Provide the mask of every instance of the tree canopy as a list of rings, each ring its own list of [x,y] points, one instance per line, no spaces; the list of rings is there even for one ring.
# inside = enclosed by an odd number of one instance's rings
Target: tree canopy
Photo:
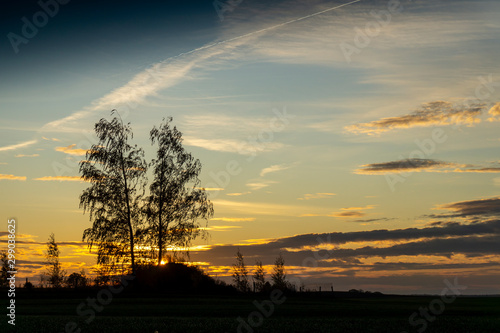
[[[146,162],[143,149],[129,142],[134,138],[130,123],[124,124],[117,112],[113,109],[111,122],[102,118],[94,127],[99,142],[92,145],[86,154],[86,159],[80,162],[80,171],[83,180],[91,184],[80,196],[80,206],[88,213],[93,225],[84,231],[83,240],[87,242],[90,249],[97,246],[97,260],[99,265],[111,267],[130,267],[134,274],[138,262],[149,262],[153,259],[159,266],[166,257],[174,259],[177,252],[187,252],[192,240],[199,236],[206,235],[197,219],[207,220],[213,215],[213,207],[204,188],[200,187],[198,176],[201,171],[201,163],[185,150],[182,144],[182,133],[171,126],[172,118],[167,118],[157,127],[153,127],[150,133],[150,140],[153,145],[157,145],[156,157],[150,163]],[[148,187],[146,175],[149,167],[152,171],[152,180]],[[167,254],[168,249],[172,251],[173,255]]]
[[[197,218],[209,219],[213,214],[213,207],[208,199],[206,191],[199,187],[200,183],[198,176],[201,171],[201,162],[188,153],[182,145],[182,134],[175,127],[171,127],[172,118],[166,118],[158,128],[154,127],[150,133],[151,143],[158,146],[156,159],[153,159],[150,165],[153,169],[153,180],[150,185],[150,194],[147,198],[147,209],[148,225],[142,230],[143,240],[147,248],[153,249],[151,256],[157,260],[159,266],[164,259],[172,260],[166,254],[167,246],[172,250],[174,259],[177,253],[176,249],[187,249],[191,241],[200,235],[205,235],[197,222]]]

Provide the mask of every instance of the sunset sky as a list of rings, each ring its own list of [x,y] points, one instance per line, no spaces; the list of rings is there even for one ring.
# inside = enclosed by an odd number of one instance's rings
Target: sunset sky
[[[0,206],[4,222],[0,229],[2,249],[6,247],[8,218],[17,218],[17,264],[20,276],[36,281],[43,270],[45,244],[52,231],[61,247],[63,267],[69,272],[93,268],[95,257],[81,241],[83,231],[92,224],[79,207],[79,195],[89,185],[79,180],[78,163],[96,140],[92,126],[114,108],[134,128],[134,142],[145,149],[148,162],[155,153],[149,142],[149,130],[170,115],[183,135],[185,148],[203,163],[201,182],[209,191],[216,215],[208,224],[210,239],[196,241],[190,257],[208,272],[227,281],[238,247],[250,267],[260,258],[270,271],[275,258],[282,252],[290,279],[309,288],[360,289],[398,293],[440,293],[446,279],[458,278],[468,294],[500,294],[500,78],[498,55],[500,51],[500,1],[416,1],[326,1],[322,0],[272,1],[251,0],[201,1],[93,1],[73,0],[61,5],[49,0],[48,15],[37,1],[10,2],[0,13]]]

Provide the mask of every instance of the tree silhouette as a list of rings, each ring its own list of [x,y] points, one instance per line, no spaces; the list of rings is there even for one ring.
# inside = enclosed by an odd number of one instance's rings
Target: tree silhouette
[[[233,265],[233,272],[232,276],[235,284],[235,287],[242,292],[248,292],[250,289],[247,274],[248,276],[248,272],[244,262],[244,258],[239,249],[238,250],[236,256],[237,263]]]
[[[75,272],[69,275],[69,276],[66,281],[66,284],[70,287],[75,288],[79,288],[86,287],[87,285],[87,280],[84,269],[83,269],[79,272]]]
[[[183,249],[189,255],[187,249],[193,239],[197,237],[206,235],[197,223],[197,219],[202,218],[208,220],[213,214],[213,207],[208,198],[205,189],[199,188],[200,182],[198,176],[201,171],[201,163],[185,150],[182,144],[182,134],[175,126],[171,128],[172,117],[163,120],[159,127],[153,127],[150,133],[151,144],[158,144],[156,159],[151,162],[154,178],[149,188],[150,194],[147,199],[147,206],[146,211],[148,218],[147,227],[141,230],[143,248],[150,249],[150,258],[156,258],[158,266],[167,256],[167,250],[171,249],[174,255],[170,257],[175,259],[179,249]]]
[[[255,290],[259,292],[263,291],[265,283],[265,272],[263,268],[262,263],[259,259],[257,262],[256,260],[256,268],[254,272],[253,278],[254,280]]]
[[[274,287],[281,289],[287,289],[289,285],[287,281],[286,280],[286,274],[284,264],[285,266],[285,261],[281,253],[276,259],[275,261],[275,265],[273,269],[273,273],[271,274],[271,278],[273,282]]]
[[[10,276],[11,275],[7,272],[10,270],[8,264],[8,256],[7,251],[1,251],[0,254],[0,259],[2,262],[2,266],[0,272],[0,287],[4,287],[8,286],[8,280],[7,280]]]
[[[82,239],[87,242],[90,249],[95,245],[97,246],[97,263],[106,265],[120,263],[125,264],[130,261],[132,273],[135,273],[135,234],[141,222],[141,199],[144,194],[146,166],[143,150],[136,146],[131,146],[128,142],[133,136],[130,124],[124,124],[116,115],[110,122],[103,118],[95,126],[95,132],[100,142],[91,146],[86,155],[86,160],[80,162],[80,171],[84,180],[92,184],[80,195],[80,207],[90,213],[89,219],[93,222],[92,227],[85,230]],[[117,111],[113,110],[112,115]]]
[[[61,287],[64,280],[65,272],[62,268],[61,264],[59,261],[59,256],[60,252],[56,243],[54,233],[52,233],[49,237],[47,244],[46,263],[48,266],[46,274],[48,279],[48,283],[54,288],[58,288]]]

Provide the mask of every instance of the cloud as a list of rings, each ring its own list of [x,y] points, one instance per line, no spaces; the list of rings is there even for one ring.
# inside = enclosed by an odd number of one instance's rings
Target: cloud
[[[23,176],[16,176],[9,174],[0,174],[0,180],[19,180],[24,181],[28,178],[27,177]]]
[[[59,139],[55,138],[47,138],[43,136],[42,135],[42,139],[49,141],[61,141]]]
[[[251,190],[256,191],[269,186],[277,183],[276,181],[268,180],[257,180],[253,181],[250,181],[245,185],[251,188]]]
[[[135,109],[149,97],[158,95],[160,91],[174,86],[184,81],[194,79],[200,76],[204,71],[217,69],[219,64],[234,58],[237,47],[245,42],[237,39],[225,42],[218,42],[206,45],[188,52],[183,53],[154,64],[145,70],[138,73],[127,83],[93,102],[88,106],[64,118],[47,123],[41,130],[48,132],[71,132],[78,129],[83,119],[88,118],[100,112],[114,109],[123,110],[125,116],[131,109]]]
[[[231,229],[243,228],[241,227],[243,226],[212,226],[208,227],[205,227],[200,229],[211,231],[227,231]]]
[[[483,104],[477,104],[470,106],[453,106],[450,102],[442,101],[436,101],[425,104],[419,109],[407,115],[387,118],[366,123],[362,123],[344,127],[347,131],[358,134],[361,133],[372,135],[381,133],[397,129],[417,127],[440,126],[458,124],[472,125],[480,122],[479,116],[481,115],[485,107]]]
[[[224,191],[224,188],[213,188],[201,187],[197,187],[197,189],[202,189],[206,191]]]
[[[37,140],[32,140],[24,142],[21,143],[8,146],[0,147],[0,151],[5,151],[14,150],[27,147],[34,144],[38,142]]]
[[[366,215],[366,213],[359,211],[344,211],[346,212],[341,212],[333,213],[327,216],[335,217],[344,218],[355,218],[362,217]]]
[[[66,147],[56,147],[55,150],[67,154],[71,155],[82,156],[86,155],[86,154],[88,150],[84,149],[74,148],[76,145],[77,144],[72,144]]]
[[[273,165],[269,167],[262,169],[261,173],[260,171],[260,176],[262,177],[269,173],[276,172],[288,169],[291,167],[284,164],[280,164],[282,165]]]
[[[491,117],[488,120],[491,122],[496,121],[500,121],[500,102],[497,102],[488,112],[488,113]]]
[[[352,207],[342,208],[340,209],[344,211],[348,210],[346,211],[357,210],[365,210],[372,209],[376,206],[372,205],[366,205],[368,206],[360,207]]]
[[[395,229],[391,230],[383,229],[367,231],[340,232],[317,234],[304,234],[280,238],[249,245],[218,245],[203,253],[213,263],[223,263],[233,256],[238,246],[247,257],[257,256],[272,262],[274,256],[280,253],[285,253],[287,260],[301,266],[307,258],[317,258],[318,264],[335,266],[337,263],[329,263],[329,259],[337,259],[398,256],[406,255],[411,256],[423,255],[434,256],[450,256],[460,254],[467,256],[490,255],[500,255],[500,248],[497,244],[500,240],[500,220],[490,220],[485,222],[470,224],[455,224],[418,228]],[[339,248],[340,245],[358,243],[362,247],[352,248]],[[319,257],[314,255],[320,248],[330,248],[326,257],[322,250]],[[362,246],[368,242],[381,242],[379,247],[369,246]]]
[[[215,221],[233,222],[246,222],[255,221],[256,218],[234,218],[226,217],[222,217],[220,218],[213,218],[210,220]]]
[[[228,193],[225,195],[232,196],[240,196],[245,195],[250,193],[252,192],[238,192],[234,193]]]
[[[214,207],[221,207],[225,212],[234,213],[240,215],[265,215],[288,216],[296,216],[306,209],[307,207],[296,205],[289,205],[269,203],[259,202],[241,202],[226,200],[212,200]]]
[[[37,154],[26,155],[24,154],[19,154],[15,155],[16,158],[29,157],[38,157],[41,155]]]
[[[403,160],[369,164],[363,165],[359,169],[355,170],[355,174],[374,175],[381,175],[394,173],[417,172],[425,171],[426,172],[433,172],[448,173],[452,172],[457,173],[496,173],[500,172],[500,167],[484,167],[467,164],[460,164],[429,159],[412,158]]]
[[[263,152],[268,152],[282,148],[285,144],[273,142],[260,142],[259,144],[255,145],[247,141],[231,139],[209,139],[197,138],[190,136],[184,136],[184,145],[199,147],[209,150],[214,151],[236,153],[243,155],[252,155]]]
[[[441,210],[447,210],[454,212],[450,214],[435,215],[431,215],[431,217],[457,217],[480,216],[500,216],[500,196],[491,198],[475,200],[463,201],[439,205],[434,209]]]
[[[309,194],[304,194],[304,196],[300,198],[297,198],[297,200],[306,200],[317,199],[328,198],[337,194],[333,193],[328,193],[324,192],[322,193]]]
[[[33,179],[35,180],[42,181],[74,181],[83,182],[84,180],[79,176],[47,176],[43,177]]]
[[[372,209],[376,206],[372,205],[368,205],[364,207],[352,207],[342,208],[341,207],[340,212],[334,212],[330,214],[325,215],[319,214],[301,214],[300,217],[328,217],[349,218],[357,218],[365,216],[367,214],[366,213],[362,211]]]
[[[381,218],[377,218],[367,219],[354,220],[351,222],[364,223],[368,223],[382,221],[387,221],[394,220],[397,218],[392,218],[385,217]]]
[[[364,207],[353,207],[341,208],[341,210],[342,211],[326,215],[330,217],[349,218],[358,218],[367,215],[367,214],[362,211],[372,209],[376,206],[372,205],[368,205]]]
[[[360,174],[378,174],[397,173],[406,172],[419,171],[423,169],[447,167],[454,166],[454,164],[439,161],[430,159],[411,158],[413,159],[407,159],[396,161],[385,162],[381,163],[377,163],[362,165],[361,168],[356,170],[355,173]]]

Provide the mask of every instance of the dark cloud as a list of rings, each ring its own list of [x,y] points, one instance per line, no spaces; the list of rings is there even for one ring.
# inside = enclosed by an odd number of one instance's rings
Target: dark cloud
[[[447,173],[451,172],[460,173],[466,172],[471,173],[500,173],[500,167],[484,167],[467,164],[460,164],[430,159],[412,158],[402,160],[362,165],[359,169],[355,170],[355,173],[359,174],[374,175],[380,175],[394,173],[419,172],[422,171]]]
[[[495,216],[500,215],[500,197],[495,197],[491,198],[457,202],[437,206],[438,209],[447,210],[453,211],[455,213],[447,214],[440,214],[428,215],[431,217],[458,217],[481,216]]]
[[[362,223],[368,223],[382,221],[389,221],[394,220],[397,218],[393,218],[383,217],[384,218],[380,218],[364,219],[360,219],[351,221],[351,222]]]
[[[436,168],[440,168],[452,166],[452,164],[444,162],[428,159],[413,158],[411,159],[407,159],[387,162],[362,165],[360,169],[356,170],[356,173],[361,174],[380,174],[400,172],[405,172],[416,171],[420,169]]]
[[[478,117],[484,112],[485,104],[461,105],[453,105],[452,103],[444,101],[435,101],[422,105],[422,107],[407,115],[385,118],[371,122],[352,125],[345,127],[347,131],[355,133],[365,133],[371,135],[389,131],[395,129],[433,126],[437,125],[441,126],[445,125],[462,124],[472,125],[481,121]]]
[[[333,213],[330,215],[328,216],[339,217],[345,217],[349,218],[356,217],[361,217],[366,215],[366,213],[359,211],[342,211],[344,212]]]
[[[443,238],[412,242],[379,248],[369,246],[357,249],[342,249],[327,251],[331,257],[338,258],[354,257],[358,258],[377,257],[386,257],[406,255],[408,256],[427,255],[432,255],[450,257],[456,254],[464,254],[469,257],[488,255],[500,255],[500,246],[498,246],[500,239],[500,235],[494,235],[492,236],[472,236],[452,238]]]
[[[195,252],[196,259],[200,261],[208,261],[218,265],[227,265],[228,262],[232,262],[238,249],[247,257],[253,259],[262,259],[264,263],[272,264],[276,256],[282,252],[286,253],[287,260],[291,260],[293,264],[302,265],[305,258],[338,258],[343,259],[376,256],[385,257],[403,255],[437,255],[449,257],[457,253],[462,253],[468,256],[487,254],[500,254],[500,247],[494,242],[500,240],[500,220],[491,220],[480,223],[470,224],[448,224],[444,226],[435,226],[420,228],[411,228],[391,230],[384,229],[369,231],[325,233],[321,234],[306,234],[278,239],[261,244],[243,245],[226,245],[214,246],[209,251]],[[339,249],[314,251],[302,249],[322,245],[339,245],[351,242],[372,242],[375,241],[408,241],[405,243],[379,248],[369,246],[356,249]],[[414,240],[424,239],[422,242]]]

